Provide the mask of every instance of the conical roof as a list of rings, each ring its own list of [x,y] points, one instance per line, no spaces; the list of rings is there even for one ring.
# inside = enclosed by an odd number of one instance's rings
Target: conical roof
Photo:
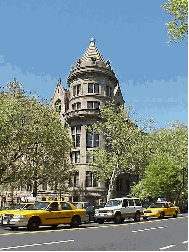
[[[67,79],[68,86],[70,85],[73,80],[78,78],[78,76],[85,75],[91,73],[101,75],[105,75],[109,78],[114,82],[116,87],[118,81],[113,70],[110,65],[110,61],[108,60],[105,62],[97,47],[95,45],[95,40],[96,39],[92,38],[90,40],[90,44],[86,51],[82,57],[81,59],[77,59],[77,63],[75,66],[71,66],[71,69],[69,75]]]
[[[95,45],[95,41],[97,41],[93,38],[90,39],[90,44],[85,53],[81,59],[81,62],[87,61],[91,61],[91,58],[93,61],[93,59],[99,62],[101,62],[105,63],[105,62],[97,47]]]

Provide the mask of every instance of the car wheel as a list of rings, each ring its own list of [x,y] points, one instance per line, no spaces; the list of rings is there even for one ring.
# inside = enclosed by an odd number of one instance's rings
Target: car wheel
[[[124,223],[125,218],[122,218],[121,221],[121,223]]]
[[[72,221],[71,219],[70,227],[73,228],[78,228],[81,223],[81,220],[79,216],[73,216]]]
[[[100,224],[103,224],[104,222],[104,220],[98,219],[97,218],[97,222]]]
[[[162,219],[164,218],[165,214],[164,212],[161,212],[159,218]]]
[[[14,231],[18,230],[18,227],[10,227],[12,231]]]
[[[37,217],[32,217],[29,221],[27,226],[28,230],[33,231],[37,231],[39,229],[40,221]]]
[[[121,215],[120,213],[116,213],[114,219],[114,223],[116,224],[120,224],[121,222],[121,218],[122,220]]]
[[[147,220],[147,217],[143,217],[143,220]]]
[[[173,215],[174,218],[177,218],[178,212],[176,210],[175,213]]]
[[[136,222],[139,222],[140,220],[140,213],[138,212],[137,211],[134,217],[134,221]]]

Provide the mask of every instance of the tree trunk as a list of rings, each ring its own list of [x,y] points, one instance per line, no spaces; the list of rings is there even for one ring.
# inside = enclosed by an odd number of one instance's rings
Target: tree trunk
[[[11,186],[11,205],[15,204],[14,203],[14,188],[15,187]]]
[[[116,176],[117,178],[118,163],[117,161],[117,165],[114,167],[111,178],[110,177],[110,181],[107,197],[107,203],[113,196],[115,182]]]
[[[33,190],[33,197],[36,197],[37,195],[37,181],[34,181]]]

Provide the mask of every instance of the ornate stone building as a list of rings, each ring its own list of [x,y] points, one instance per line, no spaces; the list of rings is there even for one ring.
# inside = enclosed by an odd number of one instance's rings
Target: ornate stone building
[[[105,145],[104,137],[98,134],[93,134],[86,130],[86,126],[96,122],[99,114],[99,110],[104,106],[107,101],[114,99],[117,105],[124,105],[124,102],[119,83],[112,68],[111,68],[109,60],[105,61],[99,51],[95,44],[95,38],[90,38],[90,44],[82,58],[77,60],[75,67],[72,66],[67,81],[69,89],[65,89],[61,84],[61,80],[60,77],[52,99],[53,104],[58,107],[61,116],[62,124],[69,126],[69,133],[73,140],[73,148],[71,153],[70,162],[75,163],[76,171],[69,185],[69,190],[65,195],[60,195],[56,189],[44,184],[38,187],[38,199],[41,200],[57,198],[67,200],[74,202],[87,202],[90,204],[98,204],[106,201],[108,188],[106,184],[98,182],[94,179],[93,175],[88,165],[89,157],[87,153],[88,149],[93,151],[97,148],[106,146]],[[32,188],[30,184],[25,188],[20,188],[20,187],[13,191],[8,191],[1,193],[1,206],[5,196],[6,198],[6,202],[10,203],[13,195],[15,203],[20,201],[21,197],[25,197],[32,196]],[[116,196],[125,196],[129,194],[130,186],[134,178],[129,176],[129,174],[120,174],[116,182]]]
[[[88,163],[89,156],[86,152],[90,150],[95,151],[96,148],[105,147],[104,137],[98,134],[92,134],[86,130],[86,126],[96,122],[99,114],[99,109],[103,107],[105,103],[113,98],[117,105],[124,105],[123,97],[120,89],[119,82],[112,68],[111,68],[109,60],[105,61],[99,51],[95,44],[95,38],[90,38],[90,44],[82,58],[77,60],[77,63],[75,67],[72,66],[67,81],[70,90],[68,90],[62,87],[60,78],[52,98],[53,103],[58,107],[62,117],[62,123],[69,125],[69,133],[73,140],[74,146],[71,155],[71,162],[75,163],[76,169],[70,189],[70,195],[65,195],[67,200],[74,201],[84,201],[95,204],[106,201],[107,191],[108,189],[106,184],[98,182],[94,179],[93,175],[89,168]],[[129,194],[129,184],[131,180],[130,175],[126,174],[124,176],[118,177],[117,184],[117,192],[118,196]]]

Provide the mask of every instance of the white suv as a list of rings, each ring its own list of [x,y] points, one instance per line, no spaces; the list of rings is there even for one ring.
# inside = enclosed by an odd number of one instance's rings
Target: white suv
[[[95,219],[96,217],[98,223],[102,224],[105,221],[114,221],[114,223],[123,223],[125,218],[134,218],[134,221],[140,221],[140,215],[142,215],[143,209],[140,201],[139,198],[135,198],[123,197],[124,198],[119,198],[111,199],[107,202],[104,208],[96,209],[95,212]]]

